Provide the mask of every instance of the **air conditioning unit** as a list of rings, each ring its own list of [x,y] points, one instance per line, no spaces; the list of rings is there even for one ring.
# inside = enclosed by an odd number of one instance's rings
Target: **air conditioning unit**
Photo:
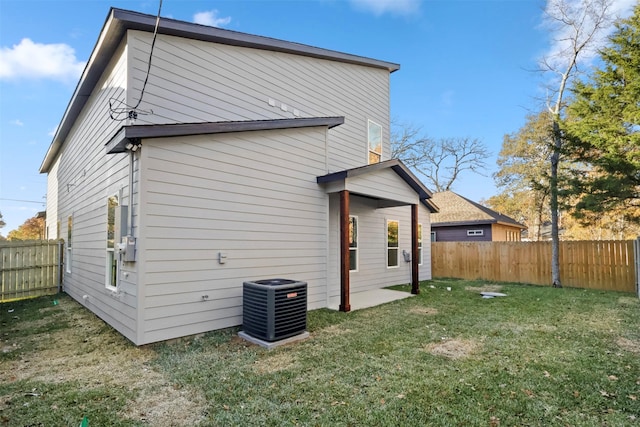
[[[254,338],[270,342],[277,341],[304,333],[307,326],[307,283],[288,279],[264,279],[266,280],[248,281],[243,283],[243,331]]]

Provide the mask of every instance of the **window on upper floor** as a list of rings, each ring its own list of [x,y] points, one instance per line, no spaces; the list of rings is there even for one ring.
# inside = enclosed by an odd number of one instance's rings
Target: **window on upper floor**
[[[381,162],[382,152],[382,126],[370,120],[368,122],[368,154],[369,164],[373,164]]]

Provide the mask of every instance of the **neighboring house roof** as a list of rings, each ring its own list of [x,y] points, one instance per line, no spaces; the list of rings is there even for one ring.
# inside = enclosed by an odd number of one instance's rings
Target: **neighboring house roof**
[[[470,225],[491,224],[496,223],[526,229],[527,227],[512,218],[495,211],[479,204],[451,191],[433,193],[433,201],[440,209],[439,213],[436,213],[431,216],[431,227],[463,225]]]
[[[438,212],[438,206],[431,201],[433,195],[407,167],[399,159],[393,159],[382,162],[345,170],[317,177],[317,183],[321,184],[326,183],[343,180],[365,174],[373,173],[388,168],[392,170],[406,182],[418,195],[423,204],[432,212]]]
[[[156,24],[156,16],[120,9],[112,8],[106,20],[97,43],[94,48],[44,159],[40,168],[41,173],[48,173],[54,160],[80,112],[90,96],[126,32],[130,30],[153,32]],[[401,68],[398,64],[310,46],[302,44],[191,23],[161,17],[157,32],[161,34],[250,48],[281,52],[384,69],[393,72]]]

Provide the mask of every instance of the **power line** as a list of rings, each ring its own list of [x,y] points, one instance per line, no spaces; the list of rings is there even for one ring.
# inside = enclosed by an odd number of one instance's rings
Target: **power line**
[[[156,42],[160,20],[162,5],[162,0],[160,0],[150,49],[146,74],[138,101],[134,106],[130,106],[124,102],[116,98],[110,98],[109,101],[110,119],[117,121],[122,121],[129,120],[136,121],[138,114],[148,114],[148,112],[138,110],[143,98],[149,77],[155,44]],[[120,107],[116,107],[115,104],[120,105]],[[154,114],[152,110],[150,114]]]
[[[16,199],[0,198],[0,200],[9,201],[20,202],[27,203],[31,203],[44,204],[47,202],[43,201],[34,201],[26,200]]]

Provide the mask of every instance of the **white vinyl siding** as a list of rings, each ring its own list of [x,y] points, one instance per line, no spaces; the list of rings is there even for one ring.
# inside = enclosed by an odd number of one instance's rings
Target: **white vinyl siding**
[[[315,128],[252,132],[151,140],[143,140],[143,185],[146,201],[141,233],[146,248],[145,274],[141,284],[145,289],[144,318],[145,322],[144,343],[242,324],[242,285],[243,281],[283,277],[308,282],[308,308],[318,308],[326,305],[327,196],[314,179],[324,171],[324,140],[327,128]],[[217,263],[220,251],[227,256],[225,264]],[[202,295],[209,295],[204,303]]]
[[[131,274],[127,282],[121,280],[118,294],[105,288],[105,271],[106,262],[105,237],[107,224],[106,207],[106,198],[122,189],[128,189],[128,160],[126,154],[106,155],[104,145],[123,123],[114,121],[109,116],[108,104],[111,98],[125,100],[127,81],[127,50],[124,42],[114,55],[71,130],[53,167],[48,173],[47,218],[50,236],[55,232],[64,235],[64,230],[55,230],[56,220],[65,222],[68,216],[73,215],[73,274],[65,276],[64,288],[66,293],[95,313],[132,341],[136,342],[136,324],[137,314],[136,287],[130,282],[135,279],[135,274]],[[129,203],[125,196],[124,204]],[[129,191],[123,191],[126,197]]]
[[[390,169],[386,169],[373,173],[347,178],[346,187],[351,193],[364,194],[382,199],[397,201],[401,203],[405,203],[410,204],[419,202],[418,196],[397,173]]]
[[[139,123],[162,123],[293,118],[293,110],[297,109],[301,117],[348,116],[344,124],[330,131],[327,173],[368,164],[367,125],[369,118],[382,125],[382,160],[389,158],[389,74],[387,70],[277,52],[237,47],[160,35],[155,44],[153,64],[141,108],[148,111],[153,109],[153,114],[138,116]],[[132,62],[132,96],[136,99],[142,87],[147,68],[146,64],[151,41],[151,34],[129,30]],[[287,111],[283,111],[282,104],[287,105]]]

